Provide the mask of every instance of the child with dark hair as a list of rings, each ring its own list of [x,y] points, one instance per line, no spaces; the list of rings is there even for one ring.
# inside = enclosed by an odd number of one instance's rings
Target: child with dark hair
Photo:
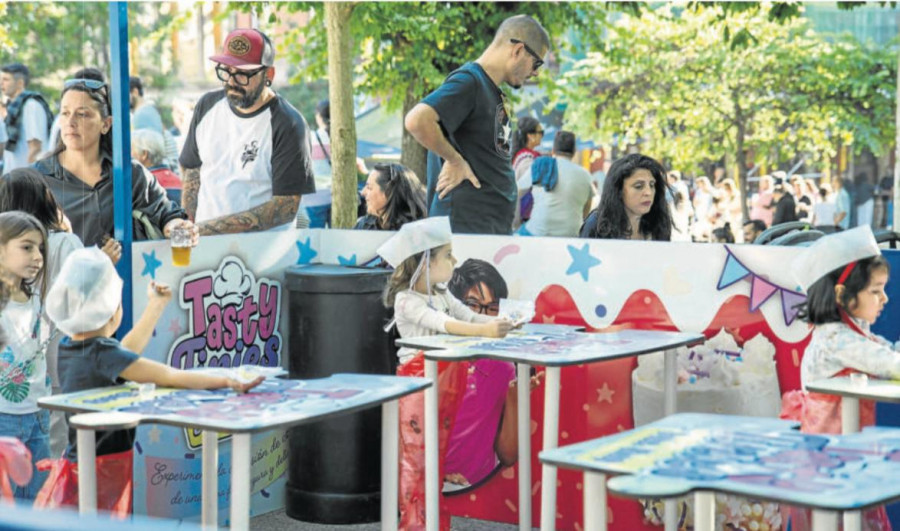
[[[807,291],[807,300],[801,308],[799,316],[816,326],[801,363],[801,382],[803,386],[813,381],[854,372],[859,372],[885,378],[900,378],[900,355],[887,340],[871,333],[869,327],[876,321],[888,299],[884,289],[890,274],[889,264],[882,256],[870,228],[865,226],[827,236],[815,242],[795,263],[795,275]],[[834,396],[809,393],[801,397],[806,403],[802,420],[802,430],[815,433],[841,433],[840,399]],[[861,400],[861,425],[874,424],[874,404]],[[796,394],[787,393],[784,400],[797,400]]]
[[[735,243],[735,239],[733,233],[731,229],[730,222],[725,222],[724,226],[717,228],[713,229],[712,234],[712,243]]]
[[[888,299],[885,290],[891,268],[882,256],[870,228],[865,226],[820,238],[793,263],[795,277],[807,292],[807,299],[798,315],[815,326],[801,363],[801,383],[804,388],[812,381],[854,373],[862,373],[882,378],[900,378],[900,355],[887,340],[870,332],[870,326],[876,321]],[[805,391],[787,392],[783,398],[781,417],[800,420],[802,432],[841,434],[841,397]],[[883,507],[863,511],[864,529],[891,529]],[[860,400],[860,426],[874,425],[874,402]],[[802,510],[791,508],[791,528],[800,531],[804,529],[805,514]]]

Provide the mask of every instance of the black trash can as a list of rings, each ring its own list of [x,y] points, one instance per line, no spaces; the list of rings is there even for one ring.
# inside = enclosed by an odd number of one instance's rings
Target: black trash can
[[[336,373],[390,374],[394,365],[394,350],[383,328],[388,314],[381,301],[381,295],[391,272],[383,269],[369,269],[324,265],[290,267],[285,273],[285,285],[289,295],[290,329],[289,372],[291,378],[309,379],[327,377]],[[371,408],[361,412],[290,429],[289,440],[288,478],[286,489],[286,515],[302,521],[339,525],[379,521],[380,517],[380,478],[381,408]]]

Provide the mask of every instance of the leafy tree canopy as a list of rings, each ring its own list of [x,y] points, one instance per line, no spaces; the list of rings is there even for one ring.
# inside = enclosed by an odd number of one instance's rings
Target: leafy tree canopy
[[[553,86],[554,99],[568,105],[567,118],[580,134],[606,142],[644,142],[642,150],[669,161],[673,166],[688,169],[708,160],[718,160],[726,153],[736,153],[743,177],[749,161],[776,163],[801,151],[816,159],[835,156],[838,146],[852,144],[857,152],[866,147],[881,155],[892,142],[894,134],[893,116],[897,57],[895,49],[871,49],[846,36],[827,39],[813,31],[808,20],[793,16],[771,15],[776,6],[738,9],[710,3],[694,3],[686,10],[669,5],[622,17],[610,30],[602,48],[579,61]],[[730,36],[732,46],[723,46],[723,36]]]

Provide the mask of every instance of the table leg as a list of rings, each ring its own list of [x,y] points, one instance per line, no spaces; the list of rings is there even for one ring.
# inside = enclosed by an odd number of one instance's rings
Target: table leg
[[[668,416],[675,413],[677,409],[677,362],[675,350],[668,350],[664,352],[664,416]],[[679,506],[677,499],[666,499],[664,502],[664,527],[665,531],[677,531]]]
[[[233,434],[232,441],[231,501],[230,528],[234,530],[240,531],[249,530],[250,504],[250,479],[251,465],[250,461],[251,447],[251,433],[246,433]]]
[[[95,431],[86,429],[77,429],[78,490],[79,496],[79,514],[96,514],[97,510],[96,460],[96,450]]]
[[[812,529],[816,531],[838,531],[839,527],[839,513],[834,511],[822,510],[812,510]]]
[[[860,430],[859,409],[859,399],[845,396],[841,400],[842,434],[856,433]]]
[[[560,367],[545,367],[545,386],[544,425],[542,451],[556,448],[558,443],[559,406],[560,386]],[[542,468],[541,509],[541,531],[551,531],[555,529],[556,510],[557,472],[556,467],[544,464]]]
[[[664,352],[664,416],[668,416],[676,413],[677,407],[677,359],[675,350],[668,350]]]
[[[439,494],[443,479],[439,477],[438,443],[439,439],[438,432],[439,415],[438,400],[438,365],[437,361],[425,359],[425,377],[432,381],[432,386],[425,389],[425,457],[426,531],[437,531],[439,527]]]
[[[862,511],[845,511],[843,514],[844,531],[862,531]]]
[[[203,429],[202,436],[202,493],[201,524],[203,528],[212,529],[217,529],[218,505],[218,432]]]
[[[694,493],[694,527],[695,531],[713,531],[715,528],[715,495],[711,492],[698,491]]]
[[[530,407],[530,388],[531,382],[530,365],[522,363],[517,363],[517,410],[518,420],[517,427],[518,447],[519,527],[520,531],[530,531],[532,527],[531,480],[531,430]]]
[[[397,400],[393,400],[382,405],[382,438],[381,461],[381,530],[386,531],[396,531],[398,527],[397,513],[398,509],[399,457],[399,409]]]
[[[607,531],[607,505],[606,475],[598,473],[586,471],[583,475],[583,491],[584,531]]]
[[[679,504],[678,499],[671,498],[664,500],[664,531],[678,531],[679,511]]]

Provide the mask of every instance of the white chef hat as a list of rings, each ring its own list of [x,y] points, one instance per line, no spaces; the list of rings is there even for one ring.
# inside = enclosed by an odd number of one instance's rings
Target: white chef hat
[[[46,305],[47,314],[60,330],[69,336],[98,330],[104,326],[115,313],[121,303],[123,283],[109,258],[95,246],[73,251],[66,259],[47,296]]]
[[[819,239],[803,251],[801,255],[794,259],[792,266],[794,276],[797,282],[807,291],[817,281],[838,268],[859,260],[881,254],[871,228],[867,225],[825,236]]]
[[[396,268],[406,259],[414,255],[436,247],[451,243],[452,234],[448,217],[432,217],[404,224],[396,234],[379,247],[377,251],[392,267]]]

